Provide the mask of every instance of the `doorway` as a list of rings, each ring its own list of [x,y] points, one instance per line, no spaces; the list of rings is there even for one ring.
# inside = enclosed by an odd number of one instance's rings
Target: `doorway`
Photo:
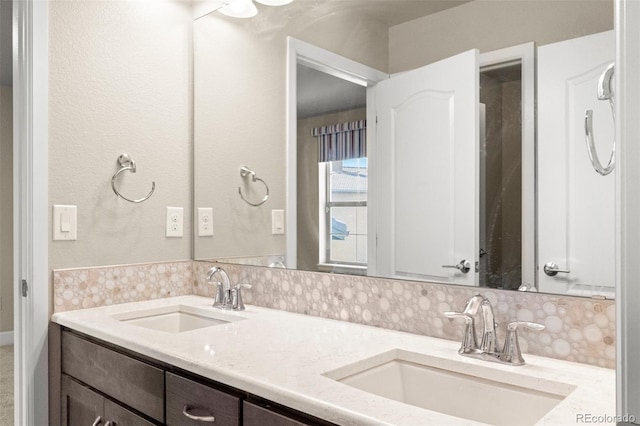
[[[484,135],[481,135],[480,160],[480,221],[479,278],[480,286],[487,287],[517,290],[522,283],[522,103],[522,65],[518,63],[488,67],[480,70],[480,101],[485,107],[485,118]]]
[[[366,100],[366,91],[377,83],[387,78],[387,74],[302,41],[288,37],[287,74],[287,211],[286,224],[287,251],[286,267],[296,269],[304,265],[313,271],[326,266],[320,265],[321,251],[326,252],[327,247],[331,248],[331,242],[341,243],[340,235],[334,241],[332,233],[331,208],[321,224],[318,214],[320,199],[319,183],[315,190],[311,189],[320,179],[318,156],[310,175],[302,169],[307,166],[299,164],[298,127],[300,118],[322,115],[327,116],[329,112],[339,113],[349,111],[343,118],[335,117],[338,121],[355,120],[363,123],[371,119]],[[316,97],[318,90],[302,91],[299,96],[299,78],[305,88],[309,88],[309,81],[315,81],[314,86],[334,87],[333,96],[328,97],[332,105],[335,97],[342,97],[343,111],[336,111],[334,107],[325,105],[325,111],[319,111],[317,103],[318,99],[311,99],[307,104],[312,106],[315,111],[306,111],[299,109],[300,100],[306,96]],[[304,203],[306,198],[307,203],[310,197],[318,200],[312,210],[307,209],[307,218],[302,220],[299,227],[299,200]],[[309,234],[309,228],[314,236],[309,243],[298,241],[298,233]],[[298,259],[298,245],[312,247],[302,258]],[[346,272],[343,262],[340,266],[332,265],[327,266],[334,272]],[[360,265],[346,265],[349,273],[366,268]],[[311,195],[299,192],[299,184],[311,190]],[[320,234],[327,236],[324,246],[320,243]],[[370,133],[369,129],[359,128],[360,135]],[[323,95],[322,103],[326,103],[327,97]],[[312,150],[305,157],[313,156]],[[350,168],[361,169],[360,165]],[[365,251],[362,256],[369,256]],[[306,155],[302,151],[301,158]]]
[[[366,137],[362,141],[362,146],[345,153],[343,148],[353,148],[353,135],[362,136],[366,130],[366,87],[306,66],[297,64],[297,137],[298,227],[297,268],[312,271],[348,271],[353,274],[366,271],[367,240],[366,202],[367,178]],[[353,126],[361,128],[357,130],[344,130]]]

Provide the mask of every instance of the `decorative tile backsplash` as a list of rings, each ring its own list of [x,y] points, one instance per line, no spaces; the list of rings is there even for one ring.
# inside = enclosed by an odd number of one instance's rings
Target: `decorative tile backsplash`
[[[481,293],[492,302],[498,328],[499,342],[503,341],[506,324],[514,320],[539,322],[547,327],[540,332],[519,329],[519,341],[522,352],[615,369],[615,302],[611,300],[599,300],[525,292],[507,291],[385,279],[244,266],[228,264],[224,266],[233,283],[250,283],[252,288],[243,292],[244,303],[293,312],[459,341],[461,341],[464,328],[462,321],[444,318],[443,311],[461,311],[470,297]],[[194,262],[194,294],[214,297],[214,287],[206,284],[206,271],[214,264],[205,262]]]
[[[499,340],[503,342],[506,323],[516,320],[537,322],[545,325],[546,329],[540,332],[523,329],[519,331],[521,349],[527,353],[615,369],[615,302],[611,300],[598,300],[565,296],[453,286],[430,283],[319,273],[231,264],[223,264],[233,283],[250,283],[254,287],[243,290],[244,303],[293,312],[459,341],[461,341],[464,326],[460,321],[444,318],[442,312],[462,309],[470,296],[481,293],[492,302],[499,331]],[[188,294],[195,294],[210,297],[214,297],[214,287],[205,283],[206,272],[215,263],[183,261],[54,271],[54,312]]]
[[[101,267],[58,270],[53,270],[53,306],[54,312],[58,312],[145,300],[192,294],[192,261],[181,261],[179,262],[168,262]]]

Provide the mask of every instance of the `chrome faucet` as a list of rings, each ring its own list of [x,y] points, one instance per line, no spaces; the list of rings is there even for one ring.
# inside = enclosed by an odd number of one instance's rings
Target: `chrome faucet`
[[[217,285],[216,294],[213,306],[224,310],[236,310],[238,311],[245,310],[241,292],[241,288],[251,288],[251,285],[247,284],[238,284],[232,287],[229,277],[225,270],[218,266],[214,266],[207,272],[207,283]],[[215,281],[214,277],[217,273],[222,277],[223,281]]]
[[[207,276],[207,283],[216,285],[216,294],[214,302],[212,307],[217,307],[223,309],[229,309],[231,300],[230,293],[230,288],[231,286],[229,277],[225,270],[217,266],[214,266],[208,271]],[[223,281],[214,281],[214,277],[217,273],[222,277]]]
[[[510,322],[507,326],[507,332],[503,348],[498,350],[496,327],[493,310],[490,301],[482,295],[475,295],[470,298],[462,312],[445,312],[444,315],[448,318],[462,318],[465,322],[465,330],[461,347],[458,352],[462,355],[510,365],[521,365],[525,363],[518,343],[517,334],[518,327],[523,326],[535,330],[543,330],[545,326],[537,323],[520,321]],[[477,344],[475,320],[479,311],[483,322],[483,333],[480,345]]]

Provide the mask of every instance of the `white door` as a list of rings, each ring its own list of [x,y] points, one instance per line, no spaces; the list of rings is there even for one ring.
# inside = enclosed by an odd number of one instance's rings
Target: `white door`
[[[603,177],[596,173],[591,164],[585,143],[585,110],[593,110],[594,137],[600,161],[604,164],[608,162],[614,139],[614,124],[609,102],[597,100],[598,78],[614,59],[615,43],[613,31],[602,33],[539,47],[538,55],[538,283],[540,291],[581,295],[602,294],[614,294],[615,277],[615,172]],[[569,271],[550,276],[544,272],[544,264],[554,262],[559,269]]]
[[[371,159],[377,187],[373,208],[377,224],[377,243],[374,250],[376,275],[391,277],[420,279],[477,286],[475,267],[478,243],[478,193],[479,85],[478,50],[472,50],[424,67],[396,75],[376,85],[373,90],[377,120],[375,154]],[[454,268],[444,268],[443,265],[453,266],[463,260],[468,261],[470,268],[466,273]]]

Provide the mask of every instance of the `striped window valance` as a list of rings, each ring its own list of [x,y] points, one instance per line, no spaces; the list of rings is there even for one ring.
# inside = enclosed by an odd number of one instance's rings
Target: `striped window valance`
[[[318,137],[318,162],[338,161],[355,158],[366,157],[366,119],[357,121],[319,127],[312,129],[312,136]]]

